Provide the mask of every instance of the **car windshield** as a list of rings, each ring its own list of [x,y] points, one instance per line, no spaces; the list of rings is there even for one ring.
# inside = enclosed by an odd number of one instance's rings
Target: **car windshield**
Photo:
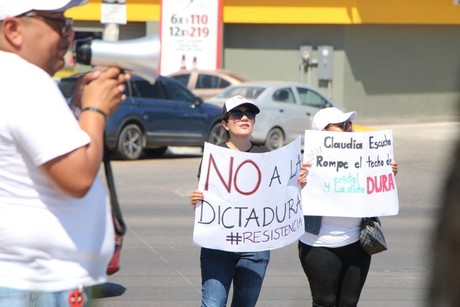
[[[233,86],[229,88],[218,94],[216,97],[221,98],[228,98],[232,97],[236,95],[240,95],[248,99],[252,99],[254,100],[258,98],[262,92],[266,90],[267,89],[263,87],[237,86]]]
[[[168,85],[164,87],[164,90],[166,98],[166,99],[170,100],[187,101],[192,103],[196,101],[197,98],[194,96],[183,87],[177,82],[169,79],[164,79],[162,84]]]
[[[178,75],[170,77],[171,78],[177,81],[186,87],[187,87],[190,78],[190,74],[185,74],[183,75]]]

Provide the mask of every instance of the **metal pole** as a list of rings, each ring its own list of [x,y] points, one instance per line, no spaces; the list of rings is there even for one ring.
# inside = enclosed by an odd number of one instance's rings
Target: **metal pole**
[[[305,63],[301,62],[300,67],[300,80],[301,84],[304,84],[304,64]]]
[[[115,23],[109,23],[105,25],[105,26],[103,34],[103,39],[109,41],[118,41],[119,37],[119,25]]]
[[[328,80],[328,95],[331,100],[332,100],[332,80]]]

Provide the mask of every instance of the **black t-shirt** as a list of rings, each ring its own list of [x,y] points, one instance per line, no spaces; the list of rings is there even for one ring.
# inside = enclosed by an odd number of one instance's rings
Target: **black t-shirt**
[[[245,152],[256,153],[262,153],[271,151],[266,147],[266,146],[258,144],[251,142],[252,146]],[[227,142],[223,142],[223,143],[218,144],[218,146],[230,149],[226,143]],[[198,171],[197,177],[199,178],[200,177],[200,173],[202,162],[202,160],[201,159],[200,165]]]
[[[258,144],[251,142],[252,146],[245,152],[257,153],[261,153],[268,152],[269,150],[268,148],[263,145]],[[218,146],[226,148],[229,148],[226,142],[224,142],[218,145]]]

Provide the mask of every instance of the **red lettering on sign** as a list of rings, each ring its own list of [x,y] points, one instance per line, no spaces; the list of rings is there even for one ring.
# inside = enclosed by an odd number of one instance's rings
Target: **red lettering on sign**
[[[367,194],[378,193],[386,192],[388,191],[395,190],[395,185],[394,178],[392,173],[386,175],[375,176],[371,177],[367,177]]]
[[[212,165],[218,176],[220,180],[228,192],[229,193],[231,193],[231,186],[233,170],[233,162],[234,158],[230,156],[229,166],[229,170],[227,182],[226,183],[224,179],[218,168],[214,158],[212,154],[210,154],[208,167],[207,170],[205,183],[204,188],[204,190],[208,191],[209,184],[209,180],[211,169],[211,165]]]
[[[250,195],[254,193],[257,191],[260,185],[261,181],[261,176],[262,178],[261,172],[259,168],[255,162],[251,160],[245,160],[238,166],[236,171],[235,174],[234,182],[235,190],[239,192],[240,194],[245,195]],[[257,181],[253,189],[246,192],[242,191],[238,186],[238,179],[237,181],[238,174],[242,166],[243,166],[248,163],[249,163],[253,165],[257,173],[257,177],[258,177]]]
[[[213,171],[217,174],[218,178],[229,194],[232,192],[232,183],[233,183],[235,191],[243,195],[250,195],[255,193],[259,188],[261,183],[262,177],[261,170],[255,162],[251,160],[246,160],[240,163],[240,164],[236,169],[235,174],[233,174],[234,164],[234,158],[230,157],[228,168],[228,174],[227,179],[224,179],[224,176],[218,168],[218,166],[212,154],[210,154],[209,161],[207,166],[206,177],[204,186],[204,190],[209,191],[209,183],[211,171]],[[257,179],[253,187],[249,187],[247,191],[245,191],[240,187],[238,185],[239,179],[238,181],[238,176],[241,168],[246,165],[251,165],[254,167]],[[218,161],[222,163],[222,160]]]

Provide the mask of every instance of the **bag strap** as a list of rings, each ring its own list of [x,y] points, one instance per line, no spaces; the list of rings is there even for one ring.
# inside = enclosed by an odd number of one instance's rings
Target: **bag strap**
[[[110,199],[112,215],[115,233],[122,236],[126,233],[126,225],[123,219],[121,209],[118,200],[113,177],[113,174],[110,161],[110,154],[108,149],[104,144],[104,155],[103,159],[105,172],[108,186],[110,193]]]

